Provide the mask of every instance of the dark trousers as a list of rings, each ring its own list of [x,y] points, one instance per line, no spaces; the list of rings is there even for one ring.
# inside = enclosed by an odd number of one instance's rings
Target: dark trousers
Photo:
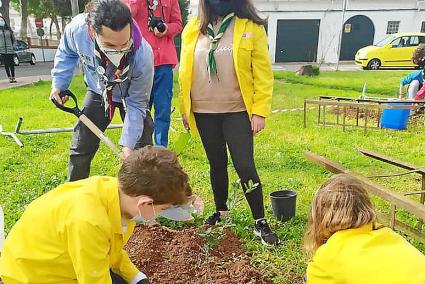
[[[15,66],[13,58],[15,56],[12,54],[1,54],[2,59],[6,72],[6,73],[9,78],[14,77],[15,77]]]
[[[115,272],[110,271],[111,278],[112,280],[112,284],[128,284],[122,277],[117,274],[113,273]]]
[[[87,178],[90,173],[90,164],[99,147],[100,139],[88,128],[80,121],[78,121],[75,127],[70,150],[68,181],[74,181]],[[105,131],[111,121],[105,115],[105,111],[102,102],[102,97],[95,93],[88,91],[83,103],[83,112],[101,131]],[[136,148],[140,148],[147,145],[152,145],[153,121],[148,110],[144,123],[144,127],[143,134],[136,145]],[[124,114],[122,108],[120,111],[123,116]]]
[[[228,191],[229,183],[227,167],[228,163],[227,147],[228,147],[235,169],[240,179],[242,184],[244,184],[251,180],[259,185],[255,190],[245,195],[251,210],[254,219],[264,218],[264,207],[262,189],[261,183],[255,165],[253,155],[253,136],[250,121],[247,112],[240,112],[236,113],[208,114],[195,113],[196,124],[210,165],[210,177],[217,212],[228,210],[226,203],[228,198]],[[243,187],[244,192],[247,190]]]
[[[173,92],[172,94],[173,82],[173,74],[172,65],[162,65],[155,67],[154,75],[154,80],[151,94],[150,99],[150,108],[154,107],[154,127],[155,125],[154,134],[154,139],[155,145],[166,147],[168,146],[168,135],[170,126],[171,116],[171,107]]]

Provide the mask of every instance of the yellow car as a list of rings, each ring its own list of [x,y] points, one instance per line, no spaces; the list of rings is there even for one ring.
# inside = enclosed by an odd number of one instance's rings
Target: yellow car
[[[425,43],[425,33],[397,33],[389,35],[374,45],[368,46],[361,49],[356,53],[355,60],[356,64],[362,66],[364,69],[377,70],[383,67],[418,67],[412,61],[413,52],[420,43]]]

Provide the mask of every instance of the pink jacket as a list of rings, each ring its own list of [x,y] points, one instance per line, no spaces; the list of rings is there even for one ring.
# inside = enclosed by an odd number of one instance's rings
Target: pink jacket
[[[154,54],[154,65],[157,66],[169,64],[175,66],[178,62],[177,52],[174,43],[174,37],[182,31],[182,20],[178,0],[157,0],[160,4],[154,12],[154,16],[159,16],[163,17],[168,29],[168,33],[162,38],[156,37],[153,32],[150,32],[148,28],[148,10],[146,0],[122,0],[130,8],[133,18],[135,19],[139,26],[143,36],[152,47]],[[152,5],[152,0],[149,1]],[[162,4],[163,9],[160,8]],[[162,9],[164,14],[162,16]]]

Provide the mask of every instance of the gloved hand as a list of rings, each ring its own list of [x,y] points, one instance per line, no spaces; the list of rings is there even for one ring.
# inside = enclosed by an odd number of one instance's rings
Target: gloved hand
[[[146,278],[144,279],[143,279],[137,282],[137,284],[151,284],[151,282]]]

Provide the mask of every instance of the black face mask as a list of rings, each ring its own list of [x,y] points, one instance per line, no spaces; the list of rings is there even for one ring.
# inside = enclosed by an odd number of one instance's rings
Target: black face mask
[[[224,0],[207,0],[207,3],[209,7],[210,7],[213,14],[219,16],[225,16],[232,12],[234,12],[234,5],[232,0],[222,1]]]

